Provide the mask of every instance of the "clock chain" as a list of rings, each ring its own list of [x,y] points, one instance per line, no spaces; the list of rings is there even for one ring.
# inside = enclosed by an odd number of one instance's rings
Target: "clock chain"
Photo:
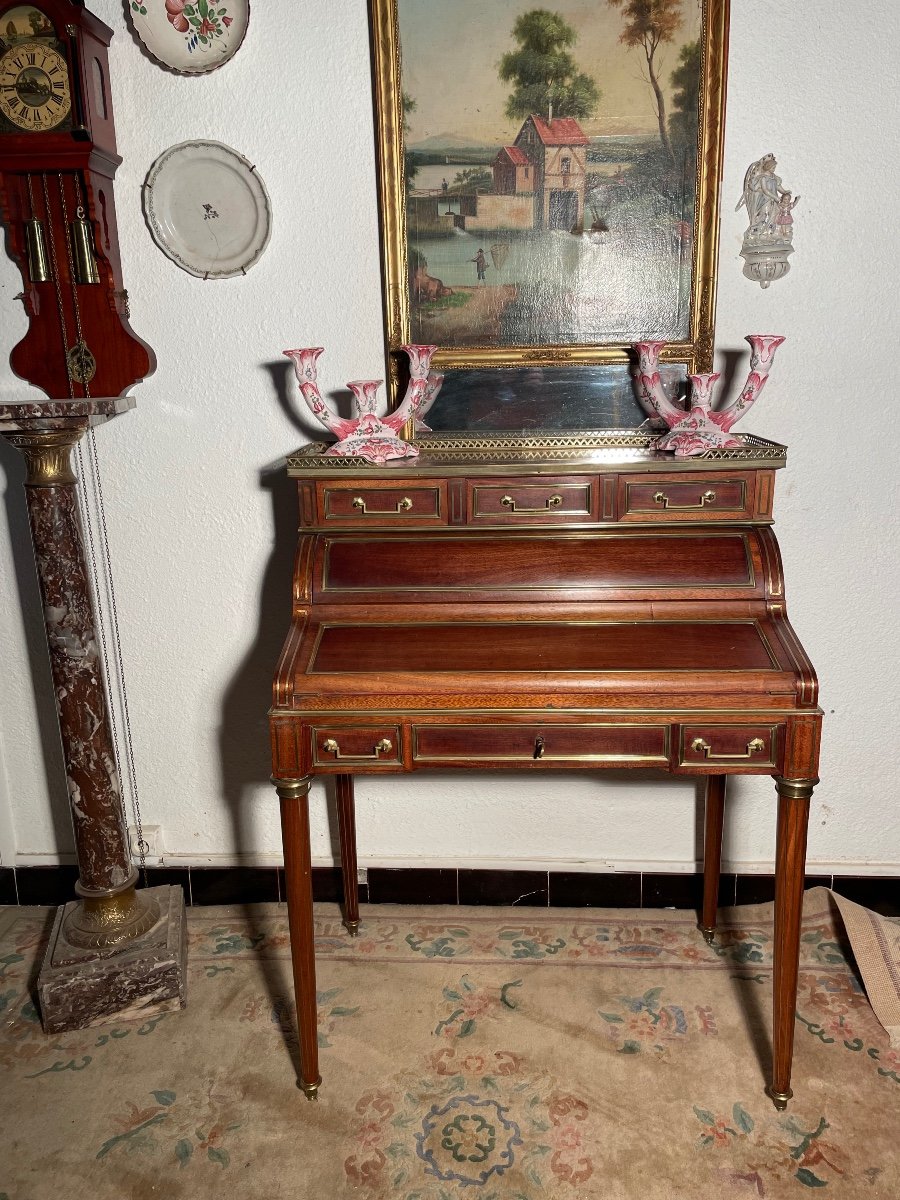
[[[140,866],[145,886],[148,884],[143,831],[124,669],[102,490],[93,426],[88,429],[90,452],[90,472],[97,499],[96,507],[100,515],[100,530],[97,540],[101,541],[105,559],[113,635],[115,639],[117,675],[119,679],[125,725],[125,747],[132,804],[137,832]],[[103,658],[108,665],[112,662],[107,639],[94,534],[94,522],[83,491],[79,489],[81,513],[88,543]],[[54,233],[47,175],[42,173],[42,181],[52,269],[64,355],[69,362],[67,325],[62,293],[56,243]],[[119,736],[109,668],[103,672],[117,772],[122,779],[119,750]],[[87,474],[80,440],[75,449],[79,475],[86,482]],[[81,340],[80,315],[73,278],[72,285],[77,331],[77,335]],[[62,174],[59,178],[64,229],[68,227]],[[72,373],[66,370],[70,398],[75,399]],[[128,818],[124,795],[120,793],[121,810],[127,826]],[[83,383],[85,395],[89,396],[88,382]],[[67,241],[71,271],[71,248]],[[29,191],[31,195],[31,179],[29,175]]]
[[[58,181],[63,219],[63,226],[66,233],[66,244],[72,300],[76,329],[77,342],[67,353],[67,360],[69,375],[83,386],[86,398],[90,398],[89,382],[96,372],[96,361],[84,339],[76,281],[76,271],[72,243],[69,233],[70,228],[63,173],[58,173]]]
[[[47,173],[41,175],[48,226],[50,255],[51,259],[51,272],[54,285],[57,304],[64,359],[68,362],[68,337],[63,299],[62,294],[55,238],[52,219],[50,219],[51,209]],[[70,398],[75,399],[72,375],[67,367],[67,381]]]
[[[124,723],[124,748],[140,864],[144,885],[148,885],[146,862],[146,843],[144,839],[123,655],[101,476],[94,429],[91,425],[87,435],[92,482],[94,487],[96,511],[99,515],[99,529],[96,540],[103,551],[110,618],[109,623],[115,647],[115,664]],[[107,642],[106,627],[100,595],[100,582],[92,518],[85,499],[83,508],[93,575],[104,661],[109,665],[113,662]],[[113,701],[111,672],[108,668],[104,673],[117,770],[122,781],[120,742]],[[80,477],[86,478],[80,442],[76,446]],[[127,825],[128,821],[124,792],[121,793],[121,807]]]
[[[115,645],[115,661],[124,721],[124,744],[141,870],[145,886],[148,882],[146,868],[146,843],[144,839],[121,641],[102,485],[94,428],[88,430],[90,469],[96,500],[96,510],[99,516],[99,529],[96,540],[103,552],[109,601],[110,625]],[[84,216],[83,196],[80,175],[74,175],[76,218],[69,226],[65,197],[63,176],[59,176],[62,208],[66,229],[72,228],[73,240],[79,237],[92,271],[82,273],[80,282],[100,282],[93,254],[90,227]],[[107,663],[112,664],[106,633],[106,624],[100,599],[99,574],[93,524],[86,502],[84,509],[95,588],[104,658]],[[120,743],[112,692],[111,674],[108,669],[105,673],[108,706],[120,780],[122,776],[120,756],[118,750]],[[81,327],[77,293],[72,244],[68,243],[72,292],[79,342],[86,347]],[[81,477],[86,478],[80,443],[77,447]],[[127,812],[123,793],[121,799],[122,811],[127,825]],[[85,394],[89,395],[88,380],[84,380]]]

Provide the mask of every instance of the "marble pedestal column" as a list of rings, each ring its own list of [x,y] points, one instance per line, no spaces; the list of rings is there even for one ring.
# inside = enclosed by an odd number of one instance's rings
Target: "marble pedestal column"
[[[78,864],[77,898],[59,910],[37,985],[44,1030],[55,1033],[121,1018],[180,1008],[185,998],[184,895],[179,887],[137,889],[138,872],[132,864],[98,646],[96,620],[78,509],[77,481],[71,462],[71,451],[92,421],[107,419],[134,403],[128,400],[97,400],[0,407],[0,434],[23,452],[27,467],[25,488],[59,721]]]

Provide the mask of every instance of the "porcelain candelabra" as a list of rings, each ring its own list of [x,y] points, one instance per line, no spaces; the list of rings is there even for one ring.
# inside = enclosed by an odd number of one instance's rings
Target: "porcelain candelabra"
[[[410,345],[401,347],[410,359],[410,379],[405,396],[396,411],[380,418],[376,413],[376,396],[382,380],[351,381],[347,384],[355,399],[356,416],[350,420],[339,417],[322,397],[317,384],[316,360],[323,351],[320,347],[282,351],[292,360],[301,392],[311,412],[339,440],[325,451],[326,456],[358,456],[376,464],[382,464],[390,460],[418,456],[418,448],[398,436],[399,431],[411,419],[416,419],[417,428],[425,428],[418,419],[433,405],[443,381],[443,375],[428,371],[435,346]]]
[[[658,450],[673,451],[678,457],[698,455],[714,449],[741,447],[743,442],[730,434],[731,429],[746,413],[759,397],[766,383],[777,349],[785,339],[781,335],[756,334],[745,337],[751,348],[750,368],[747,379],[737,398],[716,411],[712,411],[712,393],[720,373],[691,375],[690,410],[683,409],[668,397],[662,385],[659,369],[659,354],[665,342],[653,341],[636,343],[638,362],[634,375],[638,399],[651,417],[663,420],[670,430],[658,438],[653,447]]]

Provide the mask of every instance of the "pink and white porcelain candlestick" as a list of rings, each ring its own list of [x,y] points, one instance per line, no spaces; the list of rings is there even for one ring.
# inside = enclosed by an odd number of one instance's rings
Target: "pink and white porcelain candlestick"
[[[684,410],[677,405],[668,397],[662,384],[659,368],[659,353],[666,343],[662,341],[648,341],[635,344],[634,348],[638,355],[638,363],[632,373],[639,401],[648,413],[652,422],[658,426],[664,423],[669,426],[684,416]]]
[[[779,335],[748,335],[746,339],[751,347],[750,369],[745,384],[735,400],[716,411],[712,409],[714,387],[720,376],[716,373],[691,375],[690,408],[687,412],[668,400],[663,390],[658,371],[658,354],[664,343],[654,342],[638,343],[635,348],[640,356],[635,378],[639,400],[652,416],[660,416],[669,427],[669,432],[662,435],[653,445],[654,449],[674,452],[676,456],[693,456],[715,449],[740,447],[743,443],[739,438],[730,436],[730,430],[746,413],[759,397],[766,383],[777,349],[785,339]]]
[[[347,385],[354,394],[356,417],[348,420],[340,418],[322,398],[317,382],[316,361],[323,348],[284,350],[284,354],[292,360],[301,392],[312,414],[340,440],[324,452],[328,456],[360,456],[377,465],[398,458],[418,456],[418,448],[397,436],[399,431],[406,423],[432,406],[444,377],[428,371],[435,346],[410,345],[402,348],[410,358],[410,381],[403,399],[395,412],[380,417],[376,414],[377,390],[383,381],[364,380],[351,382]]]

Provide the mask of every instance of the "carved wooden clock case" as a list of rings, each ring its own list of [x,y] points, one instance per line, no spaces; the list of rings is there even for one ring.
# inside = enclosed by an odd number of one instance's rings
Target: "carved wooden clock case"
[[[127,297],[122,281],[112,180],[119,165],[109,83],[108,48],[113,31],[80,4],[67,0],[40,0],[39,6],[0,2],[0,193],[10,252],[22,271],[29,331],[11,353],[12,370],[57,400],[118,396],[154,369],[152,350],[129,329]]]

